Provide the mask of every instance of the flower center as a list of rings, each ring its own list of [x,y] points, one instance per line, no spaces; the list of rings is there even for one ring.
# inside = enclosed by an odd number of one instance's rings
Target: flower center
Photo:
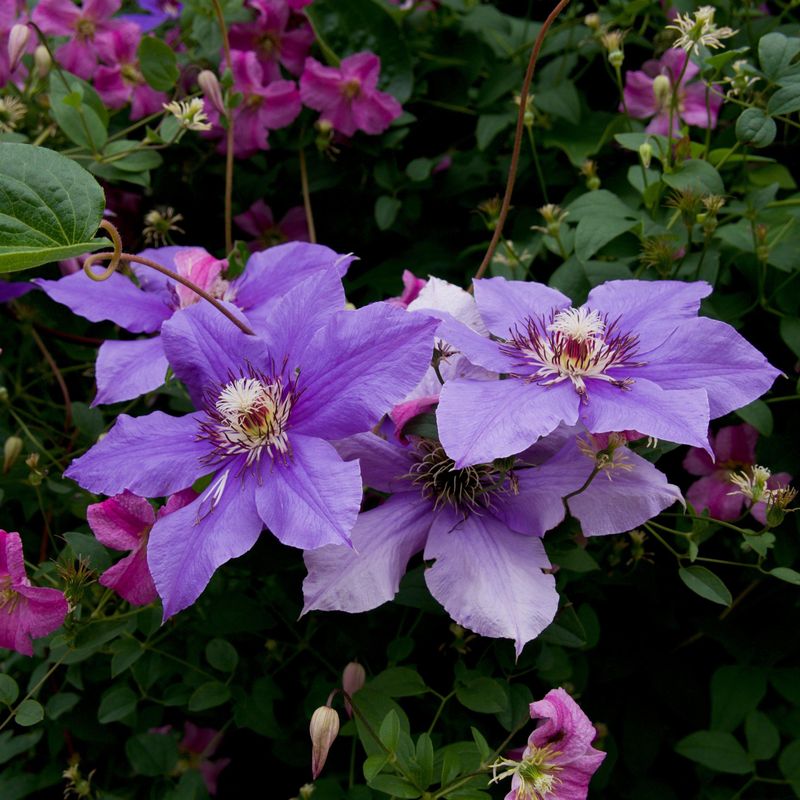
[[[10,576],[6,576],[0,580],[0,611],[4,611],[9,614],[13,613],[20,599],[20,595],[13,588]]]
[[[489,784],[497,783],[505,778],[512,776],[519,780],[516,789],[515,800],[556,800],[555,790],[561,782],[556,773],[560,772],[562,768],[553,763],[553,758],[559,754],[549,745],[540,748],[529,745],[526,749],[523,760],[518,762],[510,759],[498,759],[493,765],[493,777]],[[507,767],[502,773],[498,774],[498,768]]]
[[[641,362],[634,361],[639,338],[629,333],[619,333],[617,320],[611,323],[597,311],[582,307],[562,310],[551,314],[549,320],[528,318],[523,324],[510,331],[510,340],[500,348],[506,354],[518,360],[515,365],[532,371],[513,375],[547,387],[570,379],[577,393],[585,400],[587,390],[586,379],[602,380],[625,390],[633,383],[633,378],[620,378],[607,372],[612,369],[642,366]]]
[[[359,79],[351,79],[344,82],[341,88],[341,92],[344,98],[348,100],[351,100],[357,97],[360,93],[361,89],[361,85]]]
[[[130,63],[121,65],[120,72],[123,80],[130,84],[138,85],[143,82],[142,77],[135,65]]]
[[[76,21],[75,26],[77,37],[81,40],[89,40],[93,38],[95,33],[95,24],[92,20],[85,18],[81,18]]]
[[[287,432],[289,418],[294,398],[293,386],[285,386],[281,378],[271,378],[260,374],[256,377],[240,377],[225,384],[211,400],[206,410],[209,419],[201,423],[202,436],[210,440],[215,446],[210,461],[216,463],[232,456],[246,455],[245,467],[260,461],[264,453],[271,459],[288,456],[290,448]]]

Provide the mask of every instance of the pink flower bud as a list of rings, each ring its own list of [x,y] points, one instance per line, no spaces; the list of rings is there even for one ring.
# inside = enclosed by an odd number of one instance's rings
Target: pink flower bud
[[[316,709],[312,716],[309,728],[312,744],[312,777],[315,781],[321,772],[327,758],[328,752],[339,731],[340,726],[338,714],[331,706],[323,706]]]
[[[9,71],[12,73],[16,70],[25,52],[30,36],[30,28],[24,24],[16,24],[11,28],[8,41]]]
[[[52,65],[52,59],[48,50],[44,45],[39,45],[34,52],[34,62],[37,74],[40,79],[44,79],[49,72]]]
[[[351,719],[352,717],[352,708],[346,696],[352,696],[364,686],[366,679],[366,675],[364,667],[360,664],[356,662],[350,662],[346,666],[343,672],[342,681],[342,687],[346,695],[344,702],[346,712]]]
[[[215,74],[209,70],[202,70],[197,77],[198,84],[205,97],[220,114],[225,115],[226,111],[222,95],[220,84]]]

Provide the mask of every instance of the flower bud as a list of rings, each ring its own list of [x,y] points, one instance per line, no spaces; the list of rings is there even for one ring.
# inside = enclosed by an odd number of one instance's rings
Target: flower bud
[[[348,717],[352,717],[352,708],[346,696],[352,696],[364,686],[366,679],[366,673],[364,667],[360,664],[356,662],[350,662],[346,666],[343,672],[342,681],[342,687],[346,695],[345,700],[345,709]]]
[[[323,769],[330,748],[339,731],[339,719],[338,714],[331,706],[323,706],[316,709],[313,714],[310,723],[309,730],[312,743],[312,777],[315,781]]]
[[[584,18],[584,25],[592,30],[596,31],[600,29],[601,25],[601,19],[599,14],[595,13],[589,13]]]
[[[654,78],[652,88],[654,96],[661,107],[665,105],[670,101],[672,87],[668,76],[660,74]]]
[[[644,142],[639,148],[639,153],[642,165],[647,169],[650,166],[653,154],[653,149],[649,142]]]
[[[612,67],[619,69],[622,65],[624,61],[624,54],[622,50],[615,50],[610,52],[608,56],[608,60]]]
[[[48,74],[52,65],[52,59],[48,50],[44,45],[39,45],[34,52],[34,62],[37,74],[40,79],[44,79]]]
[[[23,448],[23,442],[21,438],[16,436],[10,436],[5,440],[4,447],[4,451],[3,474],[7,474],[21,453]]]
[[[22,58],[26,50],[28,42],[30,38],[30,28],[24,24],[14,24],[9,34],[8,45],[9,72],[13,73],[19,65]]]
[[[226,110],[219,81],[214,73],[209,70],[204,70],[199,73],[197,80],[199,86],[204,95],[211,105],[222,115],[226,115]]]

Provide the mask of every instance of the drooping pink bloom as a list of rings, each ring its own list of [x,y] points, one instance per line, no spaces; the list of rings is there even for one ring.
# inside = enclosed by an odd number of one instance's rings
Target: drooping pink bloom
[[[400,103],[390,94],[378,91],[377,84],[380,71],[380,58],[372,52],[364,51],[344,58],[338,67],[324,66],[313,58],[308,58],[300,82],[300,95],[304,105],[321,112],[321,119],[328,121],[335,130],[347,136],[352,136],[358,129],[372,135],[381,133],[403,112]]]
[[[177,768],[182,772],[189,768],[199,771],[209,795],[215,796],[218,789],[218,776],[227,765],[231,762],[230,758],[211,759],[222,741],[222,733],[216,729],[199,727],[189,721],[184,721],[184,735],[178,746],[182,758]],[[150,729],[150,733],[169,735],[174,727],[170,724]]]
[[[156,520],[187,505],[197,497],[194,491],[187,489],[172,495],[157,515],[147,500],[128,491],[87,507],[87,520],[92,531],[101,543],[112,549],[131,552],[103,573],[99,580],[100,584],[113,590],[132,605],[147,605],[157,600],[157,592],[147,564],[146,549],[150,531]]]
[[[298,75],[302,72],[305,59],[315,37],[312,29],[303,14],[293,13],[290,3],[285,0],[251,0],[247,5],[258,13],[253,22],[232,24],[230,30],[230,43],[233,50],[254,51],[264,71],[264,75],[267,80],[277,80],[282,77],[279,67],[280,63],[293,74]]]
[[[0,647],[14,650],[25,655],[33,655],[32,639],[43,637],[59,628],[63,623],[69,610],[67,601],[61,591],[51,588],[34,587],[30,584],[25,571],[22,543],[18,533],[0,530]]]
[[[296,206],[288,210],[281,220],[276,223],[271,208],[261,199],[253,203],[247,211],[235,216],[234,220],[239,228],[255,238],[247,243],[250,252],[258,252],[266,249],[271,246],[288,241],[309,241],[309,232],[305,212],[303,206]]]
[[[25,78],[26,70],[23,64],[18,63],[14,69],[10,69],[9,50],[10,34],[13,27],[18,24],[24,24],[26,20],[24,15],[25,5],[17,0],[1,0],[0,5],[0,42],[4,43],[0,47],[0,87],[4,86],[11,80],[18,82]],[[29,50],[34,44],[34,37],[29,37]]]
[[[712,518],[728,521],[734,520],[741,516],[747,497],[737,490],[731,479],[736,473],[751,473],[756,464],[755,450],[758,439],[758,431],[747,423],[721,428],[716,435],[710,433],[709,440],[715,456],[715,461],[703,449],[691,447],[683,462],[683,467],[692,475],[701,476],[688,489],[686,497],[698,513],[707,510]],[[788,485],[793,477],[787,473],[777,473],[769,478],[766,485],[769,490]],[[748,510],[763,525],[766,521],[766,502],[757,502]]]
[[[512,775],[512,787],[504,800],[586,800],[590,779],[607,755],[591,746],[597,731],[581,708],[562,687],[551,691],[541,700],[530,704],[531,719],[543,720],[531,734],[520,761],[505,759],[496,764],[493,782]],[[498,776],[496,769],[503,766],[508,768]]]
[[[404,270],[402,276],[402,280],[404,288],[400,296],[387,299],[387,302],[404,308],[408,308],[409,304],[416,300],[419,295],[421,290],[426,286],[427,281],[414,275],[410,270]]]
[[[688,54],[681,49],[668,49],[659,60],[646,61],[641,71],[627,71],[624,92],[625,105],[630,116],[637,119],[652,118],[646,128],[646,132],[664,135],[669,134],[670,109],[673,97],[677,91],[677,102],[672,121],[673,133],[678,133],[681,122],[703,128],[715,128],[723,97],[711,92],[712,87],[701,80],[693,81],[701,69],[692,61],[686,62]],[[685,64],[685,70],[678,86],[677,83]]]
[[[113,66],[102,66],[97,69],[94,76],[94,86],[102,99],[111,109],[119,109],[130,103],[130,119],[136,120],[159,111],[168,98],[166,94],[155,90],[147,84],[140,70],[137,54],[141,36],[138,26],[133,23],[126,23],[110,33],[110,46]]]
[[[217,259],[202,248],[185,248],[176,254],[174,259],[177,273],[192,282],[213,296],[225,300],[231,299],[230,288],[230,283],[222,277],[222,273],[229,267],[226,259]],[[180,308],[185,308],[200,301],[201,297],[193,290],[182,284],[176,282],[174,288]]]
[[[247,158],[262,150],[268,149],[268,130],[287,126],[299,115],[302,106],[297,88],[293,81],[266,79],[261,65],[255,52],[246,52],[234,50],[232,54],[233,91],[243,94],[243,101],[233,110],[234,124],[234,154],[240,158]],[[219,151],[224,153],[226,145],[224,129],[221,124],[220,113],[209,101],[205,100],[206,113],[213,127],[207,135],[212,138],[221,137]]]
[[[80,6],[70,0],[40,0],[32,12],[32,21],[38,25],[45,34],[52,36],[69,36],[69,41],[58,48],[55,54],[60,66],[81,78],[88,79],[94,74],[99,59],[113,62],[114,56],[110,33],[127,23],[111,18],[121,5],[121,0],[84,0]]]

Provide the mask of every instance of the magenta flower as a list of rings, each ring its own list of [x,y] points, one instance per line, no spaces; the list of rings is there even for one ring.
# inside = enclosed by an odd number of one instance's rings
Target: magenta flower
[[[304,15],[295,13],[287,0],[251,0],[246,4],[257,12],[256,20],[246,23],[234,23],[230,29],[230,45],[235,50],[254,52],[264,71],[264,78],[269,81],[278,80],[282,77],[280,72],[279,63],[296,76],[302,72],[305,59],[315,37],[312,29]]]
[[[314,273],[280,298],[265,319],[248,321],[260,335],[247,336],[207,303],[192,305],[165,322],[162,333],[164,350],[175,374],[184,382],[198,411],[178,418],[158,411],[136,419],[121,414],[107,436],[69,466],[65,474],[90,491],[110,495],[127,490],[146,497],[161,497],[188,487],[201,477],[211,477],[206,490],[194,502],[155,521],[149,536],[147,560],[167,618],[195,602],[219,565],[250,550],[266,525],[283,544],[310,550],[328,544],[348,545],[363,492],[358,463],[344,462],[329,442],[371,429],[388,409],[416,384],[429,363],[434,323],[423,315],[411,315],[384,304],[374,304],[355,311],[344,311],[344,293],[338,273],[331,269]]]
[[[60,65],[71,73],[88,80],[94,75],[99,60],[114,62],[114,50],[110,34],[126,23],[111,18],[121,5],[121,0],[86,0],[79,6],[70,0],[40,0],[33,10],[32,20],[49,36],[67,36],[70,40],[58,48],[55,55]]]
[[[271,208],[262,200],[257,200],[247,211],[234,217],[237,226],[253,237],[247,244],[250,252],[258,252],[278,244],[289,241],[309,242],[308,226],[305,211],[301,205],[289,209],[282,219],[276,223]]]
[[[702,81],[693,81],[701,69],[693,62],[686,63],[689,54],[680,49],[668,49],[659,60],[651,60],[645,63],[641,71],[627,71],[624,91],[625,105],[630,116],[639,119],[653,118],[646,127],[647,132],[664,135],[669,133],[670,109],[673,97],[677,91],[677,103],[673,118],[673,133],[679,132],[681,122],[703,128],[715,128],[723,97],[712,92],[711,87]],[[686,67],[679,86],[675,87],[685,63]]]
[[[130,103],[130,119],[135,120],[160,111],[168,98],[165,93],[156,91],[147,84],[143,77],[139,67],[137,52],[141,37],[138,26],[132,23],[126,23],[110,33],[110,47],[112,66],[100,66],[94,74],[94,86],[103,101],[112,109],[119,109]]]
[[[240,158],[248,158],[260,150],[268,150],[268,130],[286,127],[299,115],[302,106],[297,88],[293,81],[267,79],[255,52],[246,52],[234,50],[232,54],[233,91],[243,95],[242,102],[233,110],[234,124],[234,154]],[[207,98],[204,102],[207,116],[213,126],[206,136],[213,138],[221,137],[219,152],[225,152],[225,131],[221,124],[220,113]]]
[[[403,290],[400,296],[391,298],[387,302],[401,307],[406,309],[419,295],[421,290],[426,286],[427,282],[425,279],[416,277],[411,271],[406,269],[402,274]]]
[[[460,467],[518,454],[563,423],[571,427],[579,422],[592,434],[633,429],[647,436],[708,449],[708,421],[749,403],[769,389],[779,372],[728,324],[696,315],[701,301],[712,289],[704,282],[618,280],[592,288],[585,305],[575,308],[564,294],[540,284],[494,278],[474,281],[477,309],[493,338],[484,338],[458,322],[443,322],[437,333],[478,366],[509,377],[504,381],[479,381],[460,378],[445,382],[437,412],[439,434],[446,451]]]
[[[12,71],[9,56],[9,45],[11,29],[17,24],[24,24],[26,20],[26,8],[25,3],[18,0],[3,0],[0,4],[0,89],[12,80],[16,83],[21,83],[28,72],[25,67],[19,60]],[[29,51],[35,47],[35,36],[29,36],[26,50]]]
[[[722,427],[715,435],[711,434],[709,438],[714,455],[713,461],[708,453],[698,448],[691,448],[683,461],[683,466],[691,475],[702,476],[690,486],[686,494],[687,499],[698,513],[707,509],[711,517],[726,521],[736,520],[742,513],[746,498],[744,494],[736,490],[736,486],[730,479],[737,473],[751,473],[756,464],[755,450],[758,437],[758,430],[747,424]],[[788,485],[793,477],[787,473],[779,473],[770,476],[766,483],[766,489],[775,489]],[[758,501],[749,508],[750,513],[762,524],[766,524],[766,502]]]
[[[129,555],[119,561],[101,575],[99,583],[113,590],[132,605],[147,605],[157,600],[157,593],[147,564],[146,549],[150,531],[157,518],[152,506],[146,499],[126,491],[99,503],[89,505],[87,509],[87,520],[92,531],[101,543],[115,550],[131,551]],[[167,502],[158,512],[158,518],[175,511],[192,502],[197,494],[189,488],[171,496]]]
[[[185,754],[188,758],[190,768],[197,769],[200,773],[209,795],[216,796],[218,776],[230,762],[230,758],[211,759],[219,746],[222,736],[218,729],[199,727],[188,721],[184,721],[184,736],[179,745],[179,751]]]
[[[59,628],[63,623],[69,608],[63,593],[53,588],[32,587],[26,575],[21,538],[18,533],[0,530],[0,647],[14,650],[25,655],[33,655],[32,639],[43,637]]]
[[[590,720],[571,696],[562,688],[550,690],[543,699],[530,704],[531,719],[543,720],[531,734],[520,761],[501,759],[495,763],[493,782],[512,776],[512,786],[504,800],[586,800],[592,775],[597,771],[607,754],[591,746],[597,734]],[[497,769],[507,767],[503,773],[497,775]]]
[[[311,57],[306,60],[304,72],[300,80],[300,97],[306,106],[321,112],[321,118],[331,124],[334,130],[351,137],[358,129],[372,135],[382,133],[402,112],[402,106],[392,95],[376,90],[380,69],[380,60],[376,54],[367,51],[345,57],[338,67],[324,66]]]

